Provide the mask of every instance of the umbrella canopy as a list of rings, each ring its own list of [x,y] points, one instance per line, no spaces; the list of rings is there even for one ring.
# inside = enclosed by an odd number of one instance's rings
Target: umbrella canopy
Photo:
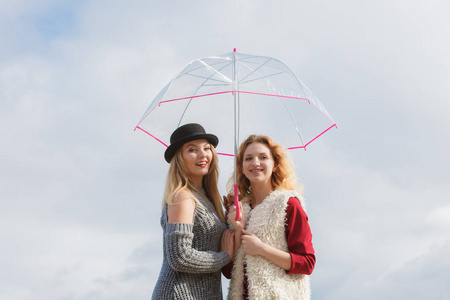
[[[300,81],[286,65],[275,58],[232,52],[227,54],[196,59],[185,66],[161,91],[150,105],[136,127],[167,146],[172,132],[181,125],[193,122],[203,125],[208,131],[217,135],[220,140],[217,150],[220,154],[234,155],[236,145],[248,135],[262,133],[270,136],[289,149],[305,148],[318,137],[336,125],[324,107],[313,93]]]

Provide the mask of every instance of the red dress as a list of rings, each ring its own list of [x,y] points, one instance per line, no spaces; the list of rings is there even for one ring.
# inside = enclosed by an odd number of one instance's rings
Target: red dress
[[[312,236],[307,216],[297,199],[292,197],[288,201],[286,212],[286,218],[285,231],[288,249],[288,252],[291,256],[291,267],[289,271],[286,271],[287,274],[303,274],[310,275],[314,268],[316,262],[312,240]],[[232,262],[222,268],[222,272],[226,278],[230,279],[233,265]],[[244,274],[244,299],[248,299],[248,283],[246,274]]]

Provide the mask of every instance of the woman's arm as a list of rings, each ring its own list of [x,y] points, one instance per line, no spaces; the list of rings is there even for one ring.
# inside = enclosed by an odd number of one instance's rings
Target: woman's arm
[[[285,230],[289,254],[291,255],[292,263],[291,269],[289,270],[288,274],[304,274],[308,275],[312,273],[314,269],[316,260],[315,253],[312,242],[312,235],[308,220],[308,216],[301,206],[300,201],[296,198],[289,198],[286,214],[287,221],[285,226]]]
[[[167,206],[168,223],[166,225],[166,229],[164,241],[164,250],[169,263],[173,269],[181,272],[196,273],[207,273],[219,271],[225,265],[230,261],[231,255],[223,251],[218,252],[212,251],[198,251],[192,247],[193,236],[193,222],[195,207],[195,202],[187,191],[181,191],[176,194],[173,204]]]
[[[169,264],[173,269],[180,272],[193,273],[208,273],[220,271],[223,266],[230,262],[230,256],[224,251],[217,252],[213,251],[200,251],[192,247],[193,235],[193,224],[177,223],[167,223],[164,241],[164,251]]]
[[[264,257],[276,265],[288,271],[290,270],[292,262],[291,259],[291,255],[287,252],[278,249],[264,243],[254,234],[243,230],[242,243],[244,252],[249,255],[259,255]]]
[[[285,230],[288,247],[288,252],[280,250],[263,243],[258,237],[251,233],[244,230],[242,240],[243,249],[246,254],[263,256],[273,263],[287,271],[288,274],[311,274],[314,268],[315,262],[315,257],[312,242],[312,234],[308,222],[308,218],[300,204],[299,200],[295,198],[289,198],[286,214],[287,220]]]

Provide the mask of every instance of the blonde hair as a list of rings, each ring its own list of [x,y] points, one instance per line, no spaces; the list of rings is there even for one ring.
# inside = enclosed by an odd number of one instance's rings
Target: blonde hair
[[[193,191],[203,194],[201,191],[194,187],[192,183],[189,179],[189,175],[185,161],[182,156],[181,146],[171,160],[167,176],[165,190],[162,205],[166,203],[169,205],[173,205],[173,201],[177,193],[182,190],[189,192],[197,204],[202,205],[192,192]],[[222,221],[225,222],[225,218],[222,206],[221,197],[217,186],[219,173],[217,154],[212,144],[211,147],[212,157],[209,168],[208,173],[203,177],[202,182],[206,195],[205,195],[214,205],[217,213]]]
[[[288,154],[285,148],[274,141],[270,137],[263,135],[250,135],[240,145],[236,155],[237,162],[237,166],[235,171],[237,175],[238,193],[240,201],[246,196],[249,204],[253,203],[254,199],[249,179],[244,175],[242,167],[244,155],[245,151],[250,144],[255,143],[259,143],[268,147],[272,155],[276,169],[272,174],[271,182],[274,189],[294,190],[303,195],[303,190],[302,186],[298,181],[295,174],[295,167],[292,158]],[[234,172],[227,183],[228,191],[230,194],[234,194],[234,189],[232,188],[234,184]]]

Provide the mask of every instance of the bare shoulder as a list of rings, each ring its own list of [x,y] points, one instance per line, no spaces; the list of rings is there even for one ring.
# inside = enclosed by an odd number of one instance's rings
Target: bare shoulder
[[[191,193],[187,190],[183,189],[181,190],[179,190],[175,195],[173,200],[173,204],[176,205],[186,201],[193,200],[192,197]]]
[[[187,223],[191,224],[193,222],[193,218],[195,207],[195,201],[192,197],[191,193],[185,189],[178,191],[173,200],[173,205],[169,205],[167,208],[168,222],[171,223]]]

